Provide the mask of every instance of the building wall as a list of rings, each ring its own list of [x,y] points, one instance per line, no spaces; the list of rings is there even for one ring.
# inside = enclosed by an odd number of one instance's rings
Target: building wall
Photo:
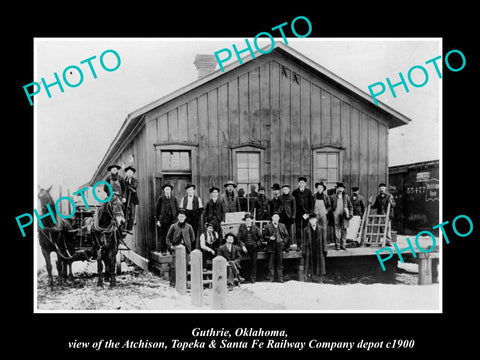
[[[296,185],[298,176],[303,175],[308,178],[310,188],[317,179],[312,178],[313,164],[312,150],[324,146],[341,149],[341,178],[349,193],[351,186],[358,185],[365,196],[376,195],[378,183],[387,181],[388,161],[388,124],[386,119],[371,106],[362,103],[280,54],[272,52],[227,73],[145,114],[145,125],[128,146],[119,155],[120,159],[127,159],[133,152],[137,169],[137,176],[140,180],[139,187],[140,205],[137,215],[137,236],[147,240],[136,240],[135,249],[145,256],[154,246],[155,228],[153,224],[154,207],[153,182],[154,176],[162,176],[156,164],[155,147],[178,145],[190,146],[196,155],[192,160],[193,176],[192,180],[197,186],[197,192],[206,202],[210,185],[221,185],[229,179],[237,180],[234,168],[233,150],[244,145],[263,149],[262,157],[261,182],[269,189],[274,182]]]

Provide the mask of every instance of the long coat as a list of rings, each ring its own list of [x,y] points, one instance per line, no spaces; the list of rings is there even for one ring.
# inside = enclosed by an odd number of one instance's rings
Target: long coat
[[[296,201],[294,197],[290,194],[287,195],[283,194],[279,196],[282,202],[281,209],[280,213],[282,214],[284,212],[288,219],[295,219],[296,217]]]
[[[181,240],[180,235],[182,235],[184,244],[186,249],[186,253],[190,253],[192,249],[192,244],[195,240],[195,235],[193,229],[191,225],[185,222],[183,226],[179,226],[179,222],[175,222],[177,223],[172,224],[169,229],[166,238],[167,247],[174,246],[181,244]]]
[[[318,276],[326,274],[325,259],[327,255],[327,239],[323,236],[324,232],[318,224],[316,227],[315,232],[312,233],[312,228],[310,224],[303,229],[304,237],[303,235],[302,251],[305,261],[304,270],[307,275],[309,274]]]
[[[288,244],[289,242],[289,234],[286,227],[283,223],[279,223],[278,225],[278,229],[283,240],[282,243],[278,244],[276,240],[270,240],[270,237],[276,233],[275,228],[272,222],[271,222],[264,227],[264,231],[263,235],[264,241],[268,242],[267,245],[266,252],[271,253],[275,252],[275,247],[278,246],[282,246],[282,248]]]
[[[255,212],[255,216],[256,220],[271,220],[270,211],[270,201],[268,197],[264,195],[260,196],[260,194],[255,200],[254,206]]]
[[[233,192],[233,197],[231,196],[227,196],[227,193],[225,193],[221,195],[221,200],[224,202],[225,206],[225,212],[236,212],[240,211],[240,204],[239,197],[234,193]]]
[[[213,220],[216,222],[214,226],[215,231],[217,231],[220,235],[221,231],[220,222],[225,221],[225,204],[219,197],[215,203],[211,199],[206,203],[204,217],[205,222],[210,222]]]
[[[342,213],[340,217],[340,222],[342,225],[344,229],[348,229],[349,225],[349,221],[353,216],[353,208],[352,204],[348,195],[343,193],[343,208],[348,208],[349,215],[348,218],[343,210]],[[331,207],[332,218],[337,206],[338,202],[338,198],[337,194],[333,194],[331,197],[332,209]]]
[[[165,224],[170,224],[174,222],[177,216],[178,210],[179,209],[177,200],[174,196],[170,196],[170,199],[167,199],[165,195],[161,195],[157,200],[156,209],[156,218],[160,223]],[[170,209],[168,204],[170,203]]]
[[[129,204],[132,205],[139,205],[138,195],[136,190],[138,185],[138,181],[136,178],[133,177],[129,178],[125,178],[126,192],[125,191],[126,196],[125,197],[128,202],[129,197],[130,195],[130,199]]]
[[[299,219],[305,214],[309,214],[313,209],[313,197],[312,193],[310,189],[306,188],[302,191],[298,188],[292,191],[292,195],[295,199],[296,207],[296,218]]]
[[[365,198],[361,195],[352,195],[351,200],[353,208],[354,215],[363,216],[364,212],[366,208],[366,203]]]

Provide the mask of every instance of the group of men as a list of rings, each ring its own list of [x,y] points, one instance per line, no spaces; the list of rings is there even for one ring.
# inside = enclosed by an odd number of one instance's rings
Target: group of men
[[[325,260],[327,252],[327,228],[329,224],[334,227],[335,250],[346,250],[346,237],[350,219],[354,216],[363,216],[366,208],[366,200],[359,192],[359,187],[352,187],[352,196],[346,195],[344,183],[337,183],[333,194],[328,195],[326,185],[321,181],[314,184],[314,192],[307,188],[307,179],[302,176],[298,178],[298,187],[290,193],[290,185],[274,183],[272,187],[272,198],[267,197],[264,186],[259,186],[255,197],[249,196],[252,213],[246,212],[236,237],[233,233],[222,234],[221,224],[225,222],[226,213],[242,211],[240,199],[235,190],[238,186],[231,180],[224,184],[224,193],[220,194],[220,188],[213,186],[209,189],[210,197],[205,206],[198,195],[194,184],[188,184],[185,188],[187,194],[178,201],[172,192],[174,185],[166,183],[162,187],[163,193],[157,198],[155,218],[159,231],[157,250],[163,254],[172,253],[172,263],[170,275],[171,286],[175,285],[175,247],[181,244],[185,245],[187,257],[194,248],[202,249],[205,269],[209,260],[218,255],[225,257],[228,263],[228,271],[229,285],[244,281],[239,272],[242,255],[248,255],[248,277],[253,284],[256,280],[258,251],[262,249],[268,254],[268,267],[267,280],[283,282],[283,252],[291,249],[300,250],[305,259],[305,273],[308,278],[317,277],[322,278],[325,273]],[[130,231],[134,223],[135,207],[138,203],[136,192],[138,182],[133,176],[135,169],[132,165],[125,169],[125,179],[118,172],[120,166],[111,164],[107,179],[116,195],[114,208],[120,224],[125,222],[126,231]],[[386,190],[386,186],[383,182],[379,187],[379,194],[371,207],[381,214],[385,214],[388,204],[393,208],[395,204],[393,197]],[[270,222],[261,231],[254,221],[266,221]],[[387,245],[391,245],[390,234],[387,238]],[[122,209],[125,209],[126,219],[122,217]],[[294,237],[297,243],[291,244]],[[104,189],[108,194],[108,186]],[[390,218],[394,215],[391,210]]]

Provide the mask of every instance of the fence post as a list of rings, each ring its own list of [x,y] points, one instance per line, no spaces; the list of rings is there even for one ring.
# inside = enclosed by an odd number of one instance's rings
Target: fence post
[[[213,272],[212,303],[212,309],[217,310],[222,310],[226,309],[227,283],[227,262],[225,258],[221,256],[216,256],[213,260],[212,268]]]
[[[203,303],[203,276],[202,255],[202,251],[197,249],[196,249],[191,252],[190,257],[190,272],[191,294],[191,304],[198,307],[202,307]]]
[[[176,279],[175,288],[178,293],[182,295],[186,295],[186,251],[184,245],[179,245],[175,247],[175,275]]]

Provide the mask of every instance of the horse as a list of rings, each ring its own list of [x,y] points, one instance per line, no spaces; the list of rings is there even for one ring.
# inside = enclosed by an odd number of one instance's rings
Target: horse
[[[121,227],[121,223],[118,219],[118,205],[120,200],[114,194],[112,199],[105,203],[95,211],[92,228],[92,234],[93,250],[97,255],[97,267],[98,277],[97,286],[103,286],[103,264],[105,264],[105,279],[110,282],[110,287],[114,287],[116,283],[115,271],[116,259],[119,244],[125,235],[124,235]]]
[[[49,212],[48,205],[55,216],[55,223],[51,216],[40,219],[43,225],[43,229],[38,225],[39,242],[43,256],[45,260],[50,287],[53,291],[53,284],[52,267],[50,255],[54,251],[57,255],[57,260],[56,265],[58,273],[58,283],[62,284],[67,277],[67,264],[70,271],[70,276],[72,276],[71,264],[74,258],[71,254],[75,252],[72,246],[72,234],[71,232],[73,228],[70,222],[66,219],[59,217],[55,210],[55,204],[50,193],[52,186],[45,190],[38,185],[38,197],[40,201],[40,207],[42,215]]]

